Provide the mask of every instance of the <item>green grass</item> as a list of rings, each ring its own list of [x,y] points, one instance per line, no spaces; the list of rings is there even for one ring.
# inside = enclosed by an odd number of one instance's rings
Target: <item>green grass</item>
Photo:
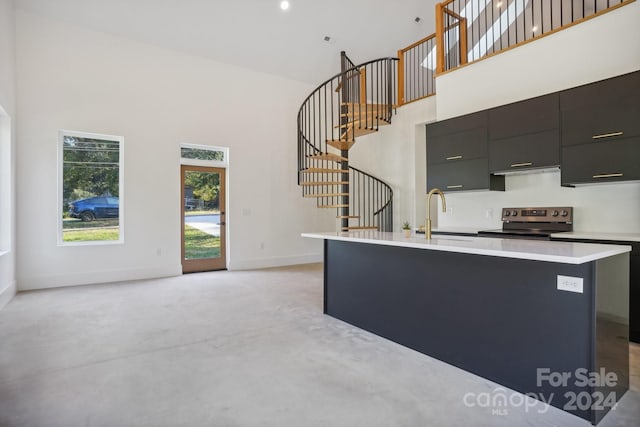
[[[212,236],[186,224],[185,227],[185,259],[193,259],[216,258],[220,256],[220,238],[216,236]]]
[[[209,210],[194,210],[188,211],[190,210],[185,210],[185,216],[195,216],[204,215],[219,214],[219,209],[215,208],[217,209]]]
[[[117,218],[112,219],[102,219],[96,220],[89,222],[84,222],[79,219],[63,219],[63,230],[78,229],[90,228],[109,227],[118,227],[119,221]]]
[[[102,228],[85,229],[87,230],[79,229],[63,230],[63,242],[77,242],[100,241],[117,241],[119,238],[119,227],[100,227]]]

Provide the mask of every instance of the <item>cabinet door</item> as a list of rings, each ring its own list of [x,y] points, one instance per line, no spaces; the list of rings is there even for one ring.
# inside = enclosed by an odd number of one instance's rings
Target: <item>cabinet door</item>
[[[488,169],[488,158],[460,161],[452,163],[444,163],[427,165],[427,185],[428,191],[434,188],[438,188],[445,192],[487,189],[504,191],[504,177],[490,176]]]
[[[469,130],[487,127],[487,122],[488,112],[484,110],[482,111],[461,116],[428,124],[426,126],[427,138],[432,138],[457,133]]]
[[[562,147],[562,152],[561,179],[562,185],[567,185],[583,183],[597,183],[640,179],[640,136],[612,141],[607,141],[595,143]]]
[[[433,137],[427,131],[427,164],[448,162],[481,158],[486,158],[488,154],[487,143],[487,136],[485,128],[475,128],[477,129],[466,130],[461,132]]]
[[[560,103],[562,126],[562,145],[574,145],[588,143],[599,140],[625,138],[640,135],[640,71],[567,90],[560,93]]]
[[[514,137],[559,128],[559,93],[554,93],[498,107],[489,110],[489,140],[495,140]]]
[[[560,165],[560,150],[559,129],[552,130],[493,141],[489,141],[489,172],[500,172],[540,168]]]

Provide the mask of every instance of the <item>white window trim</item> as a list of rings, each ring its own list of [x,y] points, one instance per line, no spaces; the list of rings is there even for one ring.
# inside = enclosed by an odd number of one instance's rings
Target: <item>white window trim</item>
[[[220,151],[224,153],[222,161],[216,160],[210,160],[188,159],[182,158],[180,151],[180,164],[182,165],[227,168],[228,166],[229,149],[226,147],[222,147],[202,145],[190,144],[184,143],[180,145],[179,149],[186,148],[197,149],[211,151]]]
[[[58,157],[57,161],[58,167],[58,172],[57,221],[58,225],[57,242],[58,246],[88,246],[117,245],[124,244],[124,209],[125,205],[124,190],[124,137],[111,135],[99,134],[75,131],[59,130],[58,135]],[[63,150],[64,146],[63,141],[65,135],[83,138],[88,138],[101,139],[119,142],[119,218],[119,239],[111,241],[64,242],[62,225],[63,223],[62,213],[63,209],[63,187],[64,183],[63,178],[64,169],[63,160]]]

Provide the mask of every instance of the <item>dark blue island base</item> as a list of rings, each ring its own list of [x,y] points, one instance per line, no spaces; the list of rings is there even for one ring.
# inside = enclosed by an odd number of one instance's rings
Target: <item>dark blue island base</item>
[[[628,253],[581,264],[571,264],[449,252],[335,240],[324,240],[324,312],[329,315],[522,393],[539,396],[548,403],[597,424],[626,391],[629,385],[628,295]],[[583,278],[583,293],[557,290],[558,275]]]

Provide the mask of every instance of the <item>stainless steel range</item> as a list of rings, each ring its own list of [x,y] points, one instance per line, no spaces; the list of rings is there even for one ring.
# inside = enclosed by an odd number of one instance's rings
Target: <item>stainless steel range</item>
[[[519,208],[502,208],[502,217],[503,225],[502,229],[479,231],[477,236],[484,237],[550,240],[551,234],[561,232],[572,231],[573,227],[573,207],[523,207]]]

